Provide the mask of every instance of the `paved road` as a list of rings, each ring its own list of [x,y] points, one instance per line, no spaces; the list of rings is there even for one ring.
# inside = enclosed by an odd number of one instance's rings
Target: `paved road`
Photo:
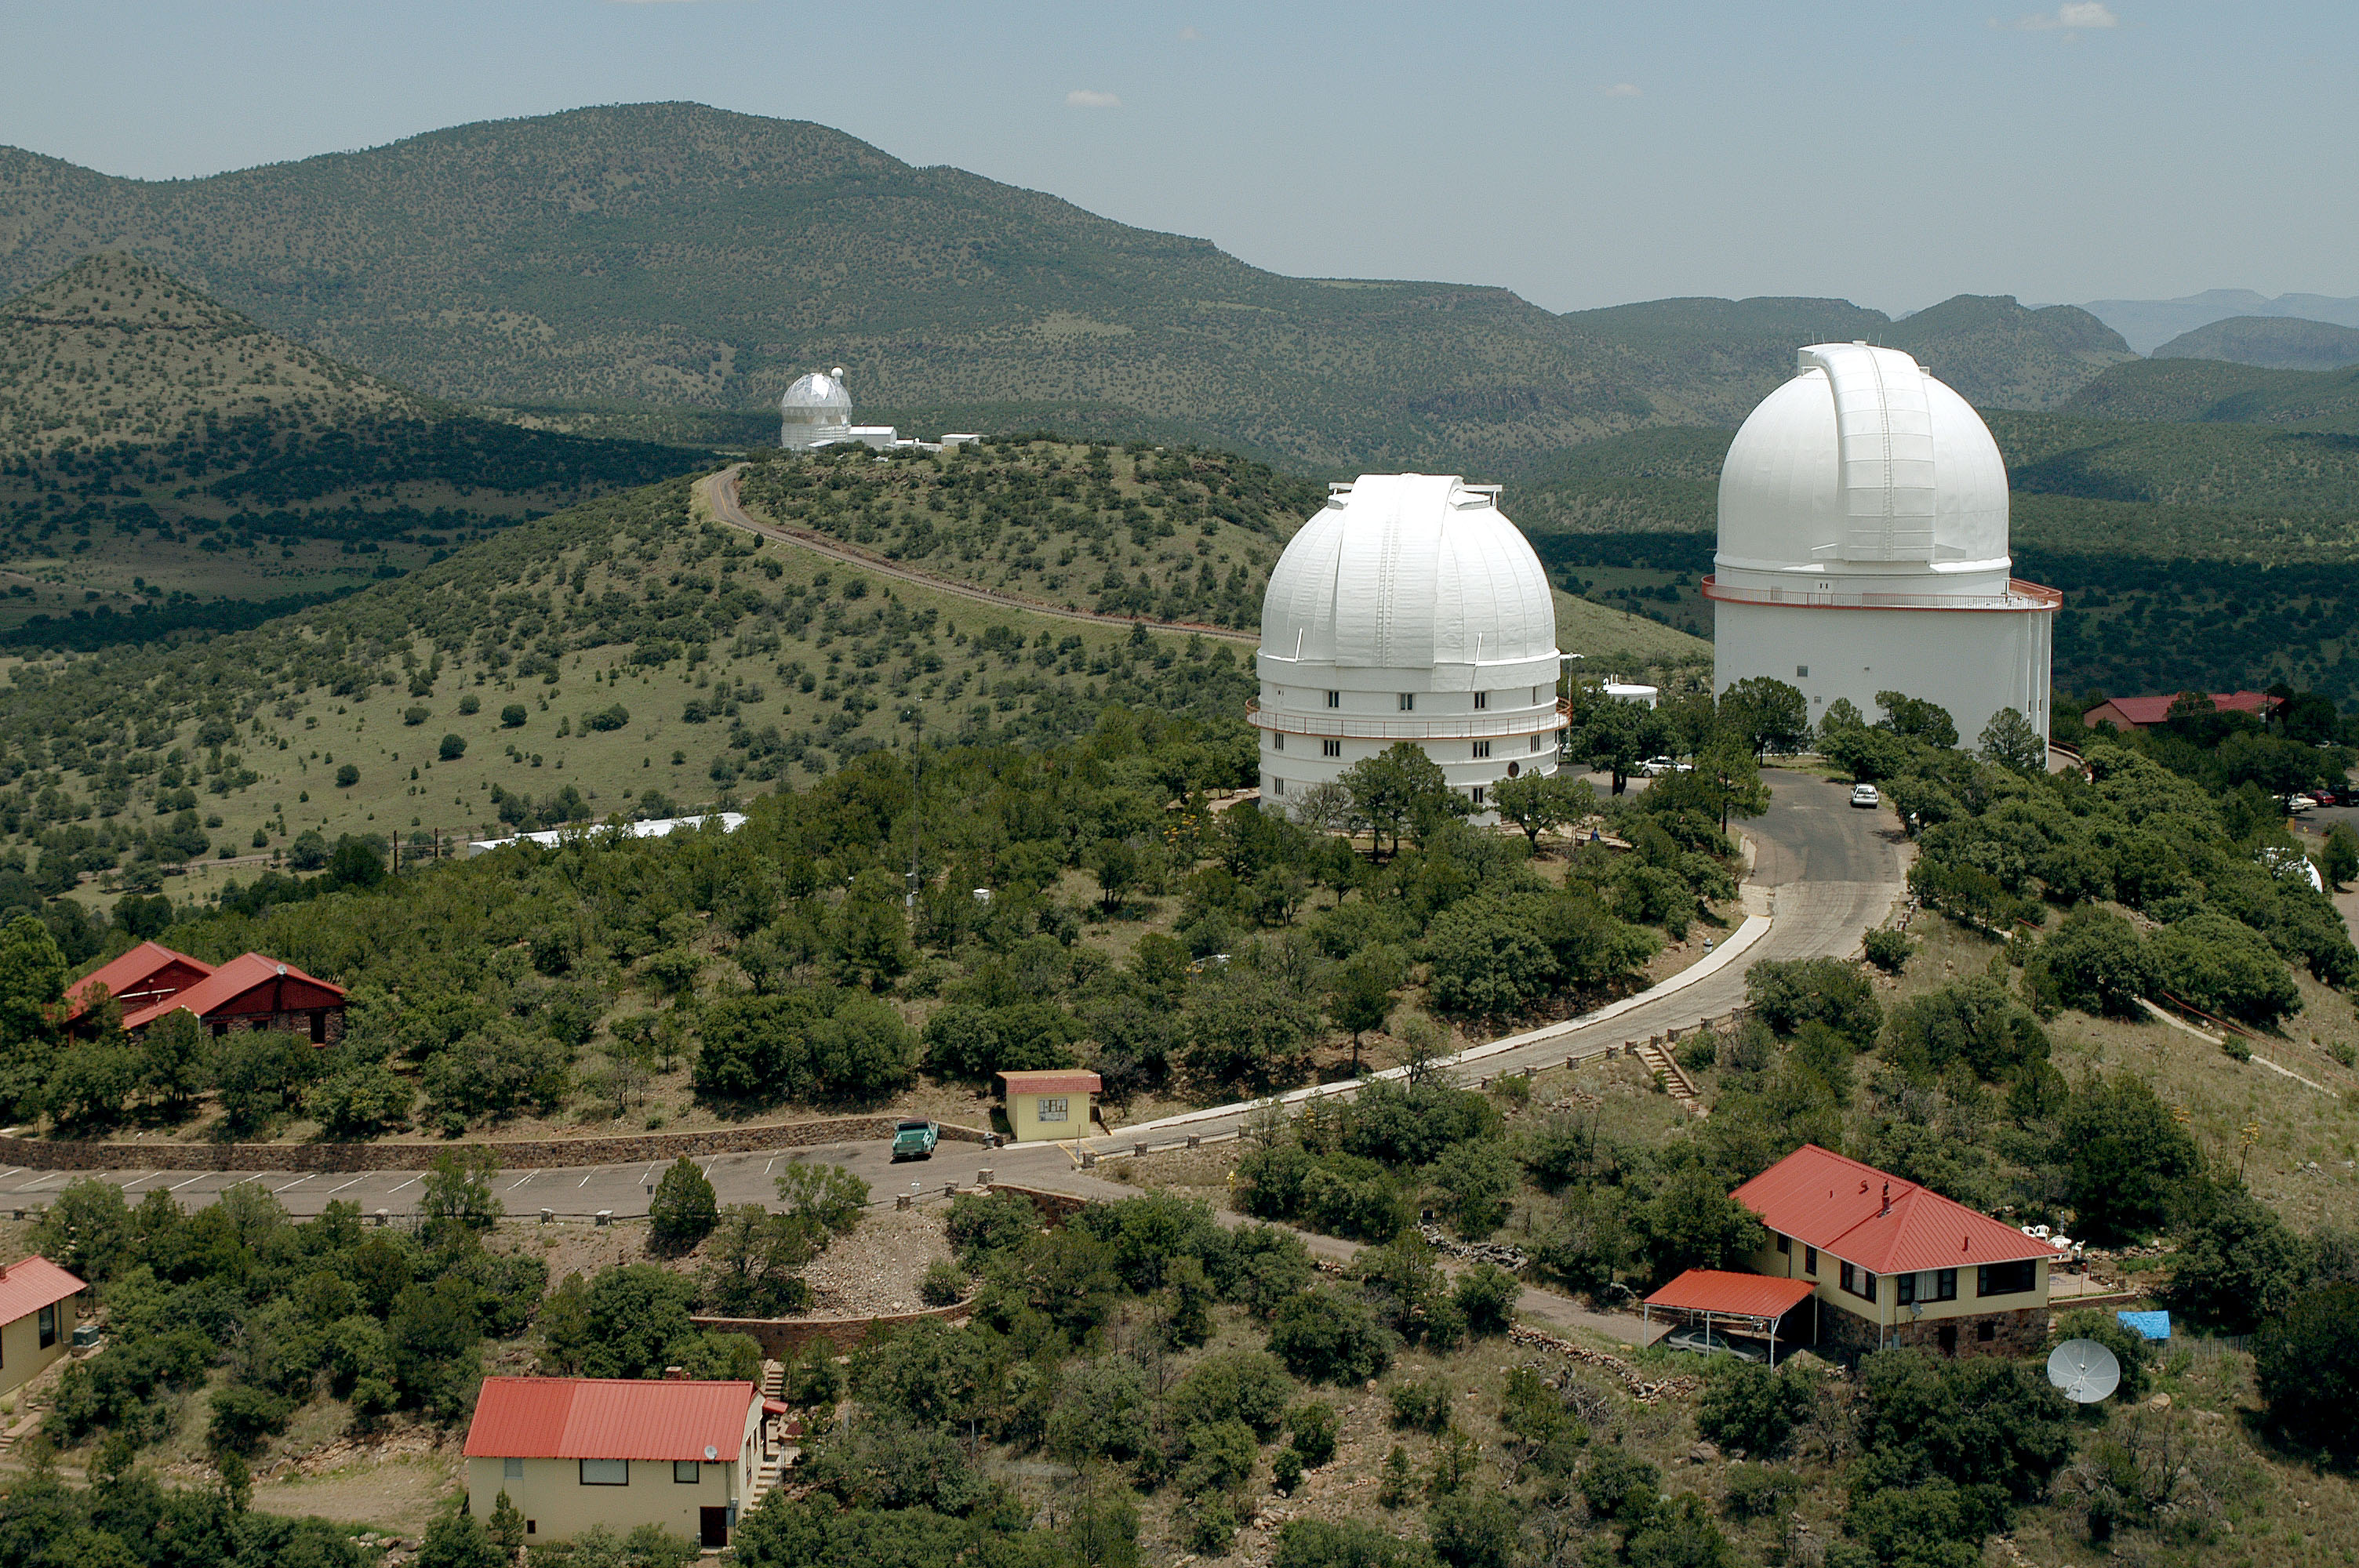
[[[1151,629],[1191,633],[1253,645],[1258,645],[1259,632],[1128,617],[1063,607],[925,572],[874,555],[810,531],[790,528],[756,518],[745,510],[738,497],[737,481],[742,465],[734,465],[696,483],[718,520],[745,530],[780,540],[882,576],[969,600],[1058,619],[1128,628],[1141,622]]]
[[[1736,963],[1668,996],[1645,1002],[1608,1022],[1484,1061],[1486,1073],[1553,1064],[1597,1044],[1648,1035],[1724,1012],[1743,1000],[1743,970],[1750,961],[1854,952],[1864,929],[1881,919],[1902,889],[1901,833],[1888,808],[1867,813],[1846,806],[1847,787],[1798,773],[1773,771],[1771,808],[1745,828],[1756,845],[1756,873],[1746,897],[1772,907],[1770,932]],[[987,1150],[946,1141],[930,1161],[892,1162],[887,1143],[877,1141],[712,1157],[701,1162],[724,1204],[772,1201],[777,1170],[796,1160],[838,1163],[868,1181],[879,1204],[907,1191],[939,1195],[947,1182],[967,1186],[986,1168],[999,1180],[1104,1194],[1121,1190],[1074,1170],[1074,1157],[1060,1145]],[[186,1206],[200,1206],[243,1180],[261,1183],[295,1216],[309,1217],[336,1200],[404,1217],[416,1210],[422,1172],[318,1173],[197,1172],[128,1166],[97,1175],[124,1188],[131,1202],[160,1188]],[[543,1207],[567,1218],[643,1216],[662,1166],[660,1162],[505,1172],[495,1186],[510,1215],[528,1217]],[[19,1169],[0,1171],[0,1210],[38,1208],[82,1173]],[[1188,1130],[1214,1138],[1234,1132],[1246,1112],[1242,1108],[1191,1124]],[[1094,1145],[1109,1152],[1126,1149],[1130,1141],[1119,1133]]]

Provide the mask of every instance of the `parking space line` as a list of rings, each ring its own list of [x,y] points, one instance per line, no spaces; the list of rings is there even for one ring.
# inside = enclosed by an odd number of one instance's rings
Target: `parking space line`
[[[202,1179],[212,1173],[202,1173],[176,1184],[168,1190],[176,1192]]]
[[[357,1176],[335,1188],[331,1189],[330,1195],[339,1193],[365,1180],[366,1176]]]
[[[512,1185],[508,1190],[513,1192],[524,1185],[538,1173],[538,1169],[527,1173]]]
[[[290,1190],[293,1186],[301,1184],[315,1178],[316,1173],[310,1174],[307,1174],[283,1186],[274,1190],[274,1195]]]
[[[17,1189],[20,1192],[29,1192],[45,1185],[49,1183],[63,1179],[67,1173],[56,1173],[39,1179]]]
[[[577,1188],[587,1185],[588,1182],[600,1173],[604,1168],[603,1167],[593,1169],[585,1174],[577,1184]]]
[[[388,1190],[386,1196],[403,1188],[415,1183],[421,1178],[418,1175],[415,1175]]]
[[[642,1175],[638,1184],[645,1187],[658,1166],[658,1162],[651,1162]]]
[[[25,1167],[16,1167],[5,1172],[0,1172],[0,1179],[5,1179],[28,1169]]]

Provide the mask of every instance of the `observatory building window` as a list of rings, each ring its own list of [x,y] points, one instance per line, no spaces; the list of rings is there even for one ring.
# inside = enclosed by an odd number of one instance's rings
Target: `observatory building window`
[[[1486,801],[1487,791],[1484,786],[1478,785],[1473,787],[1471,791],[1471,796],[1473,804],[1479,807],[1484,806]]]
[[[1330,739],[1322,741],[1322,755],[1331,758],[1341,758],[1341,741]]]
[[[1044,1122],[1056,1121],[1060,1122],[1068,1119],[1068,1100],[1066,1097],[1043,1097],[1038,1103],[1038,1120]]]
[[[1476,759],[1487,759],[1491,754],[1491,742],[1486,740],[1473,741],[1473,756]]]
[[[1274,751],[1283,752],[1285,748],[1285,736],[1283,731],[1277,731],[1272,734],[1272,747]]]
[[[1398,695],[1398,710],[1405,712],[1413,711],[1415,705],[1415,693],[1403,692]]]
[[[1328,690],[1326,694],[1326,707],[1330,708],[1340,708],[1341,704],[1340,700],[1341,693],[1337,690]]]
[[[1285,793],[1285,781],[1281,778],[1274,778],[1272,780],[1272,795],[1279,796],[1283,796]]]
[[[1473,693],[1473,706],[1476,710],[1487,709],[1489,692],[1478,690]]]
[[[1533,752],[1538,752],[1542,750],[1544,738],[1543,734],[1536,732],[1529,737],[1528,750]]]
[[[1797,677],[1801,678],[1808,678],[1810,672],[1809,666],[1805,665],[1797,665]]]

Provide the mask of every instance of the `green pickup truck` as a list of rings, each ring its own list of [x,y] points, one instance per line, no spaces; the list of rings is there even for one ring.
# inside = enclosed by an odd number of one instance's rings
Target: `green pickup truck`
[[[907,1119],[897,1121],[893,1137],[891,1157],[896,1162],[904,1158],[930,1158],[939,1141],[940,1132],[939,1125],[931,1120]]]

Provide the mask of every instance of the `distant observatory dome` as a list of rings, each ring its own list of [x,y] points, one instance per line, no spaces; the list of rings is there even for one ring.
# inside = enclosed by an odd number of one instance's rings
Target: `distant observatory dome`
[[[1543,568],[1527,540],[1499,509],[1497,486],[1468,485],[1455,476],[1371,475],[1332,487],[1328,504],[1295,535],[1271,574],[1265,600],[1257,667],[1261,686],[1251,720],[1263,733],[1261,773],[1266,806],[1288,811],[1310,790],[1402,741],[1419,745],[1484,819],[1499,780],[1556,771],[1556,738],[1564,722],[1555,690],[1560,668],[1552,596]]]
[[[1800,373],[1765,398],[1741,427],[1724,460],[1719,500],[1719,556],[1722,568],[1769,569],[1836,565],[1865,570],[2005,571],[2008,555],[2008,492],[2005,465],[1990,432],[1969,404],[1904,352],[1861,344],[1815,346],[1800,351]]]
[[[837,366],[825,373],[812,373],[799,377],[783,394],[780,402],[782,423],[780,447],[788,449],[806,449],[829,441],[844,439],[849,432],[852,406],[842,367]]]

